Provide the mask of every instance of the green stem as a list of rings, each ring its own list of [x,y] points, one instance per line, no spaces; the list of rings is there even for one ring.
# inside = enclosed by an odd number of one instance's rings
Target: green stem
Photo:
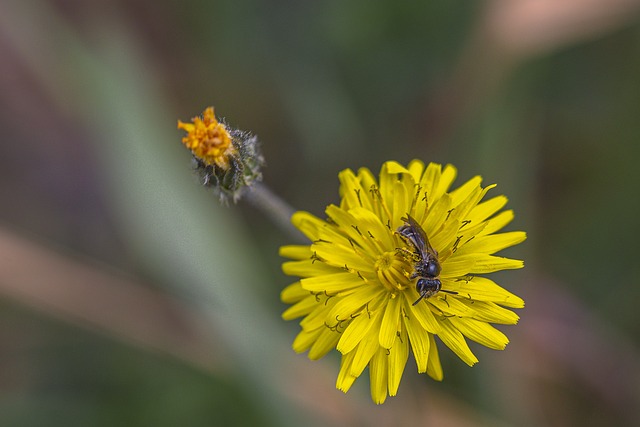
[[[265,185],[261,183],[254,183],[248,190],[245,197],[247,201],[267,215],[270,220],[283,231],[297,240],[301,240],[304,238],[299,231],[291,223],[291,218],[295,210],[287,203],[273,192]]]

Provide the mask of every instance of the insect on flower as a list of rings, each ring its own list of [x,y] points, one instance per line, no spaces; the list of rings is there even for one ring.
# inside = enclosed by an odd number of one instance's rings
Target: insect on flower
[[[372,400],[378,405],[397,393],[409,355],[413,354],[418,371],[440,382],[444,375],[435,336],[470,367],[479,361],[466,343],[471,340],[491,349],[502,350],[510,340],[491,324],[515,325],[519,318],[510,308],[524,308],[524,301],[483,275],[501,270],[523,268],[523,261],[497,256],[497,252],[522,242],[527,238],[523,231],[498,232],[514,218],[512,210],[501,211],[508,199],[499,195],[483,200],[493,185],[482,187],[482,177],[476,176],[455,189],[451,189],[457,173],[456,167],[413,160],[406,166],[394,161],[384,162],[378,178],[367,168],[340,171],[340,203],[326,206],[326,221],[303,210],[292,215],[292,223],[309,238],[310,244],[285,245],[279,253],[290,260],[283,263],[283,273],[299,278],[281,292],[282,301],[291,305],[282,315],[285,320],[300,318],[300,330],[291,347],[298,353],[307,352],[310,359],[318,360],[334,349],[341,353],[341,363],[335,387],[346,393],[367,368]]]
[[[439,277],[441,270],[437,251],[430,244],[426,233],[424,230],[414,218],[407,214],[407,218],[401,218],[405,223],[396,230],[404,241],[413,246],[416,252],[411,252],[411,256],[414,262],[414,272],[411,274],[410,279],[418,278],[416,284],[416,288],[420,296],[412,305],[418,304],[424,298],[428,298],[441,291],[449,293],[457,294],[457,292],[442,290]]]

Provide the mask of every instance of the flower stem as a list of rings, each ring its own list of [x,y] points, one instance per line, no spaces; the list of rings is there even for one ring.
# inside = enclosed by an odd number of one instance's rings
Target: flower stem
[[[249,187],[244,199],[267,215],[270,220],[283,231],[298,240],[303,240],[303,236],[290,222],[292,216],[295,211],[290,205],[274,193],[264,184],[258,182]]]

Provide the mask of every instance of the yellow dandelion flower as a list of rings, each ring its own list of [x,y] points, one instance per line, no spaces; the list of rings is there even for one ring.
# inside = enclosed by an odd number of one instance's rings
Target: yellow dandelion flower
[[[343,355],[336,386],[346,393],[365,368],[369,368],[372,400],[379,405],[389,396],[396,395],[410,351],[414,354],[418,372],[427,374],[435,380],[441,380],[443,375],[435,340],[436,336],[469,366],[478,361],[468,346],[467,338],[493,349],[504,349],[508,341],[506,336],[490,324],[516,324],[518,316],[507,308],[523,308],[524,301],[482,275],[500,270],[522,268],[523,261],[495,256],[496,252],[524,241],[527,236],[523,231],[496,233],[513,219],[512,210],[500,211],[508,201],[501,195],[482,201],[493,185],[482,188],[479,175],[453,191],[449,190],[457,174],[455,167],[413,160],[407,167],[392,161],[383,164],[378,181],[368,169],[362,168],[356,174],[348,168],[339,174],[341,203],[326,208],[327,221],[305,212],[295,212],[291,222],[313,242],[309,245],[283,246],[280,255],[293,260],[283,263],[283,272],[301,279],[285,288],[281,295],[282,301],[292,305],[282,314],[285,320],[300,318],[301,331],[294,340],[293,349],[298,352],[308,351],[309,359],[319,359],[335,348]]]
[[[191,123],[184,123],[178,119],[178,128],[188,132],[182,139],[182,144],[191,151],[196,165],[196,169],[200,174],[204,185],[213,189],[224,203],[230,199],[237,201],[241,196],[244,189],[251,186],[262,178],[260,170],[264,163],[257,138],[249,133],[231,128],[216,119],[213,107],[207,107],[203,113],[202,117],[194,117]]]

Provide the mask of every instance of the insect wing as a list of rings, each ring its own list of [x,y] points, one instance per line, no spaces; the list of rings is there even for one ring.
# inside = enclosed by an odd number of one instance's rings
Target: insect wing
[[[425,231],[415,219],[408,214],[405,222],[406,222],[411,230],[410,236],[406,236],[411,239],[414,245],[421,255],[425,260],[431,257],[437,257],[437,253],[431,246]]]

